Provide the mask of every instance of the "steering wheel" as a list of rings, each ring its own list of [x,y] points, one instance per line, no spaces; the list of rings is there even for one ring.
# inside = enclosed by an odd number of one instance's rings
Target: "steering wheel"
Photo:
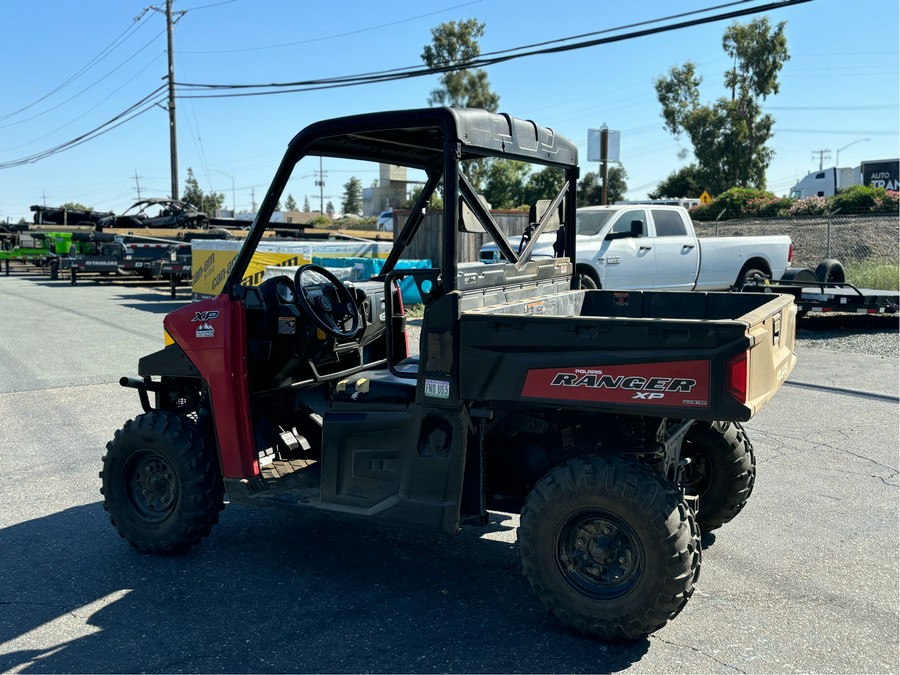
[[[340,339],[353,338],[359,331],[361,324],[360,312],[348,288],[338,280],[336,276],[325,268],[314,264],[306,264],[298,267],[295,277],[296,303],[300,309],[312,319],[318,328],[328,335]],[[307,286],[313,284],[322,285],[322,293],[313,296]],[[348,318],[352,321],[349,328],[342,327]],[[328,284],[323,286],[321,280],[317,276],[325,280]],[[328,297],[332,294],[336,297]]]

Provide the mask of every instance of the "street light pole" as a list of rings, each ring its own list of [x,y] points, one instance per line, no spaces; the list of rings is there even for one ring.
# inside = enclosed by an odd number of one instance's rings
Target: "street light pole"
[[[235,185],[234,178],[228,174],[220,170],[213,169],[213,171],[221,174],[226,177],[230,179],[232,183],[232,196],[233,200],[232,207],[232,218],[236,218],[236,208],[235,189]]]
[[[871,140],[870,138],[863,138],[854,141],[847,145],[837,150],[836,151],[836,155],[835,166],[839,168],[839,156],[841,151],[861,142],[867,142]]]
[[[861,138],[863,139],[858,139],[841,148],[836,151],[835,167],[836,177],[836,182],[835,189],[837,190],[843,187],[839,184],[840,182],[840,171],[839,156],[841,151],[861,142],[866,142],[870,140],[869,138]]]

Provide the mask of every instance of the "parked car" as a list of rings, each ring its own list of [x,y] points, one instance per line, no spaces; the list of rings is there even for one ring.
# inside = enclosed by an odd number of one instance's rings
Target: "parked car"
[[[393,212],[391,208],[380,213],[376,222],[377,231],[393,232]]]
[[[654,289],[667,290],[724,290],[745,285],[758,278],[780,279],[788,268],[793,253],[790,237],[781,235],[697,238],[688,212],[680,206],[622,204],[578,208],[576,215],[576,229],[578,245],[576,268],[584,287],[624,290]],[[543,235],[535,244],[531,257],[554,256],[555,235]],[[479,256],[484,263],[500,260],[501,252],[495,243],[483,246]],[[514,249],[522,240],[518,238],[510,241]]]

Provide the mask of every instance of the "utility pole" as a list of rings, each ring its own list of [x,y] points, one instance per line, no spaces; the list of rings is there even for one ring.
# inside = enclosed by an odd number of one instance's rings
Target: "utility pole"
[[[177,148],[176,121],[174,64],[173,29],[176,19],[173,20],[173,13],[172,8],[173,0],[166,0],[165,14],[166,20],[167,34],[168,72],[167,78],[168,84],[168,103],[167,108],[169,117],[170,147],[171,195],[172,199],[178,199],[178,171]],[[158,12],[163,12],[157,7],[152,5],[148,8]],[[186,10],[176,12],[179,18],[185,14]]]
[[[171,181],[171,199],[178,199],[178,171],[176,125],[174,68],[172,0],[166,0],[167,41],[168,45],[168,104],[170,135]]]
[[[319,187],[320,195],[320,208],[319,212],[321,215],[325,215],[324,204],[324,174],[323,169],[322,158],[320,155],[319,178],[315,181],[315,185]]]
[[[826,148],[817,151],[813,151],[813,156],[814,160],[817,154],[819,158],[819,170],[821,171],[823,168],[825,160],[830,159],[830,149]]]
[[[139,183],[139,179],[136,168],[135,170],[135,177],[137,193],[137,200],[141,202],[141,192]]]
[[[604,126],[601,131],[600,138],[601,177],[602,184],[601,201],[601,205],[606,205],[608,197],[608,150],[609,130]]]

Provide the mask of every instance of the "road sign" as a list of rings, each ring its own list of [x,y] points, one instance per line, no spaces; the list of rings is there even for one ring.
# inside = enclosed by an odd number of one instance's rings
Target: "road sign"
[[[712,199],[708,192],[705,189],[699,197],[701,204],[706,205],[711,203]]]
[[[607,127],[599,129],[588,129],[588,144],[587,149],[588,161],[594,162],[598,162],[602,161],[601,155],[600,142],[601,131]],[[621,132],[607,129],[608,133],[607,161],[611,163],[620,163],[620,152]]]

